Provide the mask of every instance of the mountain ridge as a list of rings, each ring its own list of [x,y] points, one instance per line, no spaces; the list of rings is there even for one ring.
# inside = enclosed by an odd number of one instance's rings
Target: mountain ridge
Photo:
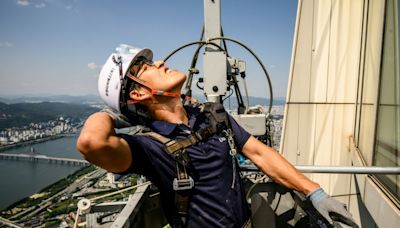
[[[7,103],[5,104],[26,103],[31,103],[52,102],[70,103],[83,104],[96,103],[100,103],[102,102],[101,98],[97,95],[83,95],[79,96],[65,95],[36,95],[38,96],[32,95],[17,95],[9,96],[5,95],[1,96],[0,94],[0,102]]]
[[[91,114],[99,110],[98,108],[92,107],[86,104],[79,104],[56,102],[25,103],[8,104],[0,102],[0,131],[1,131],[7,128],[28,126],[31,123],[45,122],[50,120],[54,120],[60,117],[67,118],[78,121],[82,120]]]
[[[21,96],[16,95],[10,96],[4,95],[0,95],[0,102],[6,103],[6,104],[27,103],[55,102],[69,103],[84,104],[103,103],[100,97],[101,96],[89,94],[91,95],[71,96],[73,95],[37,95],[39,96],[31,95],[19,95]],[[258,97],[250,96],[249,98],[250,102],[250,106],[253,106],[257,104],[265,105],[269,105],[269,99],[267,98]],[[286,100],[284,97],[276,97],[273,101],[273,105],[284,105]],[[195,94],[192,96],[202,102],[206,101],[204,95],[200,94]],[[230,104],[235,106],[237,102],[236,101],[236,97],[232,96],[230,99],[232,103]],[[246,103],[246,99],[244,96],[243,99],[244,103]],[[227,104],[228,100],[224,103]]]

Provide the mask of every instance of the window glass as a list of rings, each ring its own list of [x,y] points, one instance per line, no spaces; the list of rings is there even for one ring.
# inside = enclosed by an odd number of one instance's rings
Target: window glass
[[[359,123],[358,121],[359,127],[357,145],[361,152],[366,162],[370,166],[372,162],[374,142],[374,133],[375,129],[378,89],[380,70],[381,65],[379,60],[381,55],[382,47],[382,39],[381,37],[383,28],[382,17],[382,7],[385,5],[380,1],[368,1],[366,11],[367,11],[365,28],[366,32],[365,43],[365,49],[363,59],[363,68],[360,77],[360,97],[358,101],[358,107],[360,110]]]
[[[377,114],[377,121],[373,165],[380,166],[400,166],[400,91],[399,56],[399,0],[386,0],[386,9],[382,53],[380,79],[379,100]],[[399,175],[379,175],[378,178],[390,191],[396,197],[400,200],[400,179]]]

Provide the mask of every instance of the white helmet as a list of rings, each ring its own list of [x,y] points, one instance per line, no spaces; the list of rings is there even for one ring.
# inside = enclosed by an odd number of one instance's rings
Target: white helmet
[[[121,98],[121,91],[125,78],[127,72],[132,63],[134,63],[139,57],[143,57],[151,61],[154,55],[150,49],[143,49],[124,44],[122,44],[116,48],[116,52],[111,54],[102,68],[99,76],[98,85],[98,90],[100,95],[102,99],[109,107],[113,108],[119,112],[121,112],[121,105],[124,105]]]

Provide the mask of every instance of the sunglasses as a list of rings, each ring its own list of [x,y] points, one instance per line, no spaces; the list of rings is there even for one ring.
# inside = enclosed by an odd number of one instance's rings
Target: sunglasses
[[[153,62],[150,60],[146,59],[142,59],[132,65],[129,69],[129,73],[135,77],[139,78],[137,77],[141,76],[139,74],[144,65],[153,66],[155,66]]]
[[[176,97],[180,97],[180,94],[163,91],[155,89],[153,89],[151,85],[144,81],[139,78],[140,74],[145,70],[142,70],[144,65],[151,66],[155,66],[153,62],[149,60],[145,59],[143,59],[133,64],[129,69],[126,76],[135,82],[151,90],[152,94],[154,95],[165,96]],[[132,103],[130,104],[136,103],[136,101],[128,101],[128,103]]]

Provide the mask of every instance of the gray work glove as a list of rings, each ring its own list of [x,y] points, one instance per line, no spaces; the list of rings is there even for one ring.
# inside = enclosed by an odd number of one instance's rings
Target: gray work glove
[[[321,188],[317,188],[317,189],[313,191],[306,196],[312,203],[315,208],[332,226],[333,222],[332,218],[337,221],[339,221],[353,227],[359,227],[354,221],[351,214],[346,210],[345,205],[341,203],[335,199],[331,197]]]
[[[114,121],[114,128],[120,129],[121,128],[131,127],[133,125],[129,122],[128,118],[114,109],[109,107],[105,107],[99,112],[104,112],[108,114]]]

